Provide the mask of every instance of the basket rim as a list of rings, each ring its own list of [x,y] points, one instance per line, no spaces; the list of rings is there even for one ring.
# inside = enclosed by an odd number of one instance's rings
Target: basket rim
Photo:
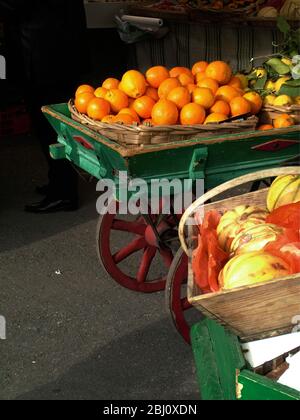
[[[97,142],[102,144],[112,149],[124,158],[130,158],[142,154],[157,152],[161,150],[170,150],[188,147],[195,145],[205,145],[207,146],[216,143],[220,143],[228,140],[233,141],[246,140],[250,138],[257,138],[266,136],[266,132],[252,129],[246,131],[227,134],[220,133],[213,136],[208,136],[202,139],[196,138],[185,140],[175,140],[164,145],[156,144],[140,145],[133,148],[129,148],[122,144],[110,139],[103,134],[91,129],[86,125],[80,123],[72,118],[72,117],[54,109],[51,105],[46,105],[42,107],[42,112],[50,117],[60,121],[88,136]],[[286,134],[292,132],[299,132],[300,128],[299,124],[291,127],[271,130],[273,135],[277,135]],[[63,103],[67,106],[69,104]]]
[[[286,106],[281,106],[267,105],[263,106],[262,111],[269,111],[288,112],[300,112],[300,105],[294,104]]]
[[[77,111],[75,107],[73,99],[68,102],[69,111],[83,122],[102,130],[111,130],[125,134],[129,132],[136,133],[136,134],[143,133],[148,134],[169,133],[181,135],[186,134],[196,134],[200,131],[218,131],[221,129],[227,129],[245,127],[249,127],[253,124],[258,122],[258,119],[255,115],[251,116],[245,120],[238,120],[234,122],[213,123],[205,125],[204,124],[188,125],[171,125],[157,126],[135,125],[112,124],[96,121]]]

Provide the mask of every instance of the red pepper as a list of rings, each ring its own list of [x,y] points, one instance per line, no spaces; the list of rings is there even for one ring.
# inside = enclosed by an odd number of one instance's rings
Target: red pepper
[[[282,206],[276,209],[267,217],[266,222],[269,223],[275,224],[279,226],[294,230],[298,235],[298,239],[300,242],[300,202],[295,203]]]
[[[194,251],[193,258],[193,269],[195,277],[195,281],[204,293],[209,292],[216,292],[220,290],[218,279],[219,274],[229,259],[229,255],[220,248],[216,230],[220,220],[221,216],[219,212],[213,210],[206,213],[202,224],[199,228],[201,234],[198,239],[198,248]],[[199,215],[196,215],[196,219],[199,223]]]

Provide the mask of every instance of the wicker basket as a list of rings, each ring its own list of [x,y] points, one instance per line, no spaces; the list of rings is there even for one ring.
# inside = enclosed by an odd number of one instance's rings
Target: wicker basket
[[[254,173],[248,174],[230,181],[211,190],[198,199],[187,209],[180,222],[179,229],[179,235],[181,243],[183,249],[190,258],[189,269],[188,294],[189,302],[205,315],[221,324],[245,341],[258,340],[292,332],[295,327],[294,319],[300,314],[300,273],[277,279],[264,283],[260,283],[229,290],[224,290],[214,293],[203,294],[194,280],[191,261],[192,253],[197,246],[197,240],[198,230],[194,232],[194,228],[190,223],[188,231],[188,242],[186,235],[186,226],[189,220],[194,217],[195,212],[203,206],[204,213],[210,210],[225,211],[240,205],[254,205],[265,208],[268,189],[264,189],[249,193],[233,196],[229,198],[207,204],[206,203],[222,194],[227,193],[234,188],[238,188],[237,193],[242,185],[255,181],[281,175],[295,174],[300,175],[300,167],[291,167],[267,169]]]
[[[295,120],[296,124],[300,124],[300,105],[282,106],[284,107],[274,106],[269,105],[262,108],[260,116],[260,122],[263,124],[272,124],[274,119],[280,115],[281,114],[285,113],[290,115]]]
[[[69,103],[69,108],[73,120],[77,121],[102,135],[123,145],[136,145],[159,144],[169,143],[175,141],[199,138],[206,138],[212,136],[255,130],[258,120],[254,115],[246,120],[205,125],[186,125],[160,126],[152,127],[144,125],[137,125],[127,126],[120,124],[111,124],[98,122],[78,112],[75,107],[72,99]]]

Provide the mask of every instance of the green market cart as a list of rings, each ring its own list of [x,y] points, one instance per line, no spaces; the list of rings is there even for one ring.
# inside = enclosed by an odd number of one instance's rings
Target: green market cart
[[[267,132],[257,131],[212,136],[205,138],[170,142],[163,145],[147,145],[137,148],[128,148],[97,133],[86,126],[73,120],[67,104],[44,106],[43,112],[57,133],[58,137],[57,143],[50,147],[51,156],[55,159],[67,159],[75,165],[99,180],[106,179],[114,181],[119,188],[119,173],[126,171],[129,179],[141,178],[150,184],[152,179],[166,179],[170,181],[174,179],[203,179],[207,190],[238,176],[264,169],[290,164],[299,160],[299,126]],[[171,314],[173,322],[186,341],[190,342],[190,328],[188,312],[193,309],[187,300],[186,290],[187,274],[187,257],[179,248],[178,235],[178,225],[181,215],[140,215],[130,219],[119,214],[117,201],[115,214],[107,214],[100,217],[97,232],[97,250],[101,264],[110,276],[122,286],[134,291],[147,293],[166,290],[167,307]],[[118,241],[119,249],[113,249],[111,238],[115,235],[124,236]],[[152,275],[152,267],[159,267],[160,275]]]

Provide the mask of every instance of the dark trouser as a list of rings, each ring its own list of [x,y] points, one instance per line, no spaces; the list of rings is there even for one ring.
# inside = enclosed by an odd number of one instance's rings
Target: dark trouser
[[[29,90],[28,97],[34,130],[43,152],[47,160],[49,170],[48,174],[49,180],[49,198],[54,199],[65,199],[78,200],[78,175],[68,160],[54,160],[50,157],[49,150],[49,146],[56,142],[57,134],[41,112],[41,106],[57,103],[67,102],[74,93],[74,86],[70,83],[58,83],[58,84],[38,86]]]

